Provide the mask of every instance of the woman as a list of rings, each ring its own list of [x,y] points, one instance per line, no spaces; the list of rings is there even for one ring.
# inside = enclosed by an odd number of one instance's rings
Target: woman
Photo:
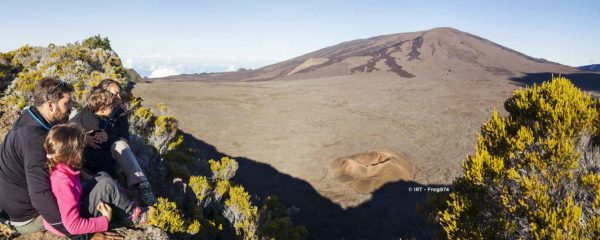
[[[131,190],[137,190],[142,204],[146,206],[151,206],[157,202],[156,198],[153,193],[151,186],[140,166],[128,143],[129,137],[129,126],[126,111],[121,100],[121,87],[119,83],[113,80],[106,79],[100,82],[88,99],[88,105],[80,110],[70,121],[81,127],[87,132],[95,132],[94,138],[90,138],[84,151],[84,158],[86,162],[85,168],[93,173],[104,171],[108,173],[115,179],[120,179],[119,176],[124,176],[124,184]]]

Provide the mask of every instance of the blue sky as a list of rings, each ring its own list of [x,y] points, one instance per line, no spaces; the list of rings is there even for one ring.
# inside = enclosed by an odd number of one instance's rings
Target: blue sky
[[[174,74],[234,70],[241,68],[255,68],[287,59],[345,41],[379,35],[424,30],[442,26],[451,27],[480,36],[529,55],[573,66],[600,63],[600,1],[457,1],[264,1],[16,1],[11,0],[2,2],[0,52],[10,51],[25,44],[45,46],[49,43],[61,44],[77,41],[96,34],[109,37],[113,48],[121,57],[125,65],[134,68],[143,75],[161,76]]]

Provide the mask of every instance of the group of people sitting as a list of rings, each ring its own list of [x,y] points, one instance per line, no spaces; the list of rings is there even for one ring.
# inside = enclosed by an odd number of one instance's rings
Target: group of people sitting
[[[52,78],[43,78],[34,89],[34,105],[24,110],[0,145],[0,220],[18,233],[22,234],[46,230],[61,236],[73,237],[105,232],[112,226],[133,226],[147,221],[149,208],[157,201],[148,181],[128,143],[129,135],[128,112],[121,98],[121,86],[118,82],[108,79],[101,82],[92,91],[87,101],[87,105],[81,108],[73,118],[69,119],[73,103],[72,96],[74,90],[71,84]]]

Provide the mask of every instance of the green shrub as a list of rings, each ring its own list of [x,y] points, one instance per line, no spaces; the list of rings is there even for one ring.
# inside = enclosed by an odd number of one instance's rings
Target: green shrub
[[[243,235],[244,239],[257,239],[258,217],[258,212],[257,207],[253,206],[250,201],[250,197],[249,195],[242,186],[234,186],[229,189],[228,198],[225,202],[225,215],[233,224],[237,234]]]
[[[82,41],[82,46],[92,49],[100,48],[104,50],[111,50],[110,41],[107,37],[102,38],[100,35],[94,35],[94,36],[87,38]]]
[[[160,135],[167,133],[174,132],[178,131],[177,130],[177,122],[174,116],[168,116],[160,115],[156,118],[155,123],[155,134]]]
[[[504,104],[510,116],[501,118],[495,111],[481,130],[481,134],[478,138],[475,154],[467,158],[463,163],[464,176],[455,180],[452,185],[452,192],[446,200],[436,217],[444,235],[451,239],[600,239],[600,177],[598,159],[588,159],[590,155],[582,153],[593,146],[588,145],[591,133],[596,132],[598,113],[595,107],[597,103],[588,94],[584,94],[565,78],[558,77],[541,85],[517,90]]]
[[[260,231],[266,239],[281,239],[298,240],[306,238],[308,235],[307,229],[303,226],[294,226],[288,215],[288,209],[279,201],[277,197],[269,196],[265,200],[260,209]]]
[[[164,162],[165,166],[167,175],[170,179],[178,178],[185,179],[189,178],[192,175],[186,165],[173,161],[166,161]]]
[[[217,181],[216,184],[214,191],[215,199],[218,202],[229,190],[231,186],[229,180],[223,180],[221,181]]]
[[[192,176],[191,178],[190,176],[189,184],[190,188],[194,191],[195,196],[196,196],[198,201],[201,202],[206,199],[206,198],[211,191],[212,190],[209,182],[207,178],[203,176]]]
[[[226,157],[222,157],[220,161],[216,161],[212,159],[209,160],[209,165],[211,170],[213,174],[213,178],[217,180],[223,181],[231,179],[235,174],[238,168],[238,163],[234,160],[230,158]]]
[[[177,149],[181,146],[183,146],[184,138],[184,136],[182,135],[178,135],[178,136],[174,138],[169,142],[168,146],[168,150],[170,151],[179,150]]]
[[[166,232],[172,234],[197,234],[200,230],[200,224],[197,220],[193,220],[190,224],[186,224],[187,221],[183,218],[181,211],[177,207],[175,203],[171,202],[164,198],[159,198],[158,204],[157,202],[154,206],[154,208],[151,212],[150,210],[149,223],[162,229]]]
[[[160,197],[158,203],[154,205],[154,210],[150,212],[149,223],[159,227],[165,231],[172,234],[179,233],[183,233],[185,230],[184,225],[184,221],[183,217],[181,213],[177,207],[174,202],[169,202],[168,200]]]

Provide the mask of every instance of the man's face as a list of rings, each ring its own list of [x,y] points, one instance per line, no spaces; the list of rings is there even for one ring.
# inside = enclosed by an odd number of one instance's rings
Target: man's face
[[[66,123],[67,122],[72,109],[72,100],[71,93],[63,93],[63,98],[59,99],[59,101],[55,104],[53,104],[53,106],[50,110],[52,118],[53,119],[48,119],[54,124]]]

